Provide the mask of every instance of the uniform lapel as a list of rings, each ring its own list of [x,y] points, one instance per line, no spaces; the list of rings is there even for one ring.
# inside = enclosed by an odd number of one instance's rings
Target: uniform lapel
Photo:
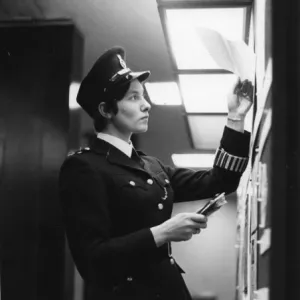
[[[158,184],[163,190],[165,186],[164,178],[160,178],[160,175],[158,175],[159,167],[158,169],[146,159],[143,160],[144,164],[144,168],[137,162],[130,158],[121,151],[112,145],[105,141],[96,137],[95,137],[90,145],[90,150],[95,152],[106,157],[106,158],[110,163],[118,165],[122,167],[144,172],[151,176]],[[141,151],[137,150],[137,154],[142,158],[146,155]]]
[[[139,170],[146,172],[139,163],[130,158],[116,147],[105,141],[96,137],[95,137],[90,146],[91,150],[92,150],[98,153],[98,154],[105,155],[107,160],[111,163],[114,164],[119,165],[123,167]]]
[[[141,170],[145,172],[145,171],[140,164],[136,161],[130,158],[125,154],[121,151],[113,146],[110,149],[109,156],[108,154],[107,158],[111,163],[119,165],[130,168],[137,169]]]

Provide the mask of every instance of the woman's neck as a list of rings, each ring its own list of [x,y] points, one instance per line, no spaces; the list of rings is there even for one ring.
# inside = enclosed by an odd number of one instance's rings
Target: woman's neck
[[[119,131],[114,128],[113,128],[109,126],[107,126],[103,131],[102,129],[102,133],[108,134],[121,139],[128,143],[130,143],[131,136],[131,132],[129,135],[128,133],[126,134]]]

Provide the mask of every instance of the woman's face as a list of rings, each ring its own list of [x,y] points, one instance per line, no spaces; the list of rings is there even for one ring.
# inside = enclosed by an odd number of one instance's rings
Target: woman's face
[[[132,81],[128,90],[122,100],[118,101],[117,104],[118,110],[117,114],[112,116],[111,122],[115,128],[123,135],[127,135],[133,133],[139,133],[146,132],[148,128],[148,123],[149,113],[151,106],[145,99],[143,95],[144,91],[143,85],[137,79]]]

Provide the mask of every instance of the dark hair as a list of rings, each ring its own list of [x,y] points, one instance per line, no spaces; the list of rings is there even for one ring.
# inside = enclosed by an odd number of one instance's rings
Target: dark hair
[[[129,89],[130,85],[131,82],[127,82],[124,86],[117,87],[117,89],[112,92],[112,96],[108,99],[102,102],[105,102],[105,108],[107,112],[111,112],[116,115],[118,112],[117,102],[123,99],[123,98]],[[93,118],[94,128],[96,132],[100,132],[106,127],[107,123],[108,120],[100,114],[99,110],[97,109]]]

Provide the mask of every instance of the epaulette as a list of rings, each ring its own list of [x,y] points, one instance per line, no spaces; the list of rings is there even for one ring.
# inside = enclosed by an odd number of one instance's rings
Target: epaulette
[[[85,153],[90,151],[90,147],[81,147],[76,151],[70,151],[67,156],[68,156],[68,157],[76,154],[80,154]]]

